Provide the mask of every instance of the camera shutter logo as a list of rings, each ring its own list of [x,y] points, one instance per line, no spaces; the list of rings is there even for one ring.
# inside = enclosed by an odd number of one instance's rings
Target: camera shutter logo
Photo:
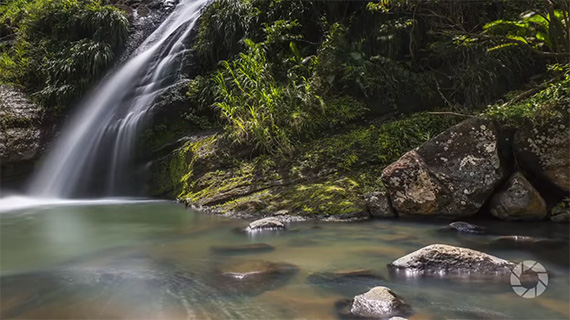
[[[535,261],[530,260],[526,260],[519,264],[511,271],[510,280],[511,286],[515,293],[524,298],[534,298],[540,296],[546,289],[548,285],[548,274],[543,266],[539,263]],[[529,273],[531,272],[537,275],[537,284],[533,287],[524,286],[521,282],[521,278],[525,272]]]

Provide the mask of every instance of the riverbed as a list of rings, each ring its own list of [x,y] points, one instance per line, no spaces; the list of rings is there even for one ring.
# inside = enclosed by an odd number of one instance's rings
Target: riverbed
[[[512,223],[487,220],[476,222],[487,229],[487,235],[473,235],[441,230],[451,221],[378,220],[367,222],[290,222],[287,230],[249,234],[241,231],[247,222],[192,211],[171,202],[118,202],[52,204],[48,207],[29,207],[0,213],[1,293],[0,318],[45,319],[338,319],[336,303],[379,285],[388,286],[414,308],[415,313],[409,319],[568,319],[570,315],[568,226],[549,223]],[[538,297],[530,299],[520,298],[507,283],[499,281],[451,280],[444,277],[407,277],[391,273],[387,265],[393,260],[434,242],[471,248],[514,261],[533,260],[543,265],[548,272],[549,282],[546,291]],[[219,278],[219,269],[252,262],[287,263],[296,267],[295,271],[276,279],[269,277],[250,287],[230,287]],[[514,234],[559,240],[554,244],[548,243],[530,247],[497,245],[497,236]],[[340,281],[315,281],[315,275],[342,270],[368,269],[378,277]],[[233,251],[229,247],[257,243],[267,244],[258,250]]]

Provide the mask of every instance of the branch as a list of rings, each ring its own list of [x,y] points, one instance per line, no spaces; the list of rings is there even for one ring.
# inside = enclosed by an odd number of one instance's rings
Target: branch
[[[453,112],[426,112],[427,114],[438,115],[450,115],[464,117],[473,118],[477,118],[477,116],[470,115]]]
[[[515,103],[531,96],[545,89],[551,84],[564,78],[564,75],[560,75],[540,85],[525,91],[518,95],[514,98],[507,102],[502,105],[502,107],[505,107],[513,103]]]
[[[520,40],[512,39],[500,36],[495,36],[476,33],[457,31],[451,30],[446,32],[451,34],[467,36],[485,39],[488,40],[496,40],[505,41],[522,45],[528,48],[535,53],[547,57],[570,57],[570,52],[563,52],[559,53],[551,52],[547,52],[541,51],[532,47],[532,46],[525,42]]]

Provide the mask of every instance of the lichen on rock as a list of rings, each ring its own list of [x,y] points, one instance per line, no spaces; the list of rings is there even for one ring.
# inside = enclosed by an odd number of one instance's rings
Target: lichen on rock
[[[540,220],[545,218],[547,214],[547,210],[545,201],[539,193],[525,177],[519,172],[515,172],[510,178],[504,186],[491,198],[490,209],[491,213],[497,218],[505,220]]]
[[[390,195],[394,207],[398,213],[403,214],[454,216],[468,216],[474,214],[481,208],[496,186],[504,178],[505,172],[499,152],[499,132],[494,123],[480,119],[469,119],[451,128],[417,148],[407,153],[383,171],[382,178]]]

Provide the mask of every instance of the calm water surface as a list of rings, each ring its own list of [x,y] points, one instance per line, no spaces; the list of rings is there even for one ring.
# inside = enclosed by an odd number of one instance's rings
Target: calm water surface
[[[363,223],[343,223],[307,222],[290,224],[288,231],[249,235],[238,232],[247,222],[196,213],[171,203],[140,203],[81,206],[58,206],[42,209],[27,209],[0,214],[0,286],[0,318],[41,319],[234,319],[337,319],[334,304],[341,299],[349,298],[379,284],[390,287],[412,305],[416,314],[409,319],[492,319],[501,318],[524,319],[566,319],[570,318],[569,299],[568,226],[545,223],[494,223],[486,226],[494,236],[472,236],[437,231],[449,222],[378,221]],[[519,298],[507,283],[479,281],[452,281],[430,278],[402,278],[391,274],[386,266],[389,262],[433,242],[464,246],[516,261],[536,260],[545,266],[550,276],[549,287],[540,297],[533,299]],[[300,269],[293,276],[277,281],[268,280],[257,288],[241,290],[220,286],[216,271],[224,266],[243,263],[250,260],[291,263]],[[312,272],[367,268],[383,276],[383,281],[356,281],[337,285],[311,282],[306,279]],[[507,248],[494,246],[492,242],[500,233],[560,238],[564,243],[546,244],[531,248]],[[240,254],[212,252],[212,246],[249,244],[258,242],[269,244],[276,249],[270,251]]]

